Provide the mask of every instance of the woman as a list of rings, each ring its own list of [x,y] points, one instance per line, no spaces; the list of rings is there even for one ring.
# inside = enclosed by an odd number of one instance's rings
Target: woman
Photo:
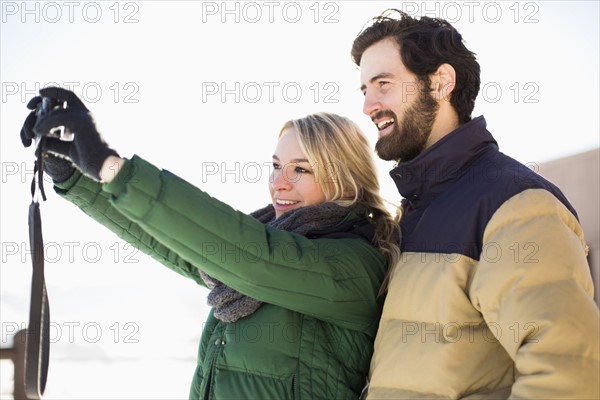
[[[316,114],[286,123],[281,131],[273,159],[273,170],[269,184],[273,204],[248,215],[236,211],[167,171],[162,171],[137,156],[129,160],[121,158],[102,141],[85,105],[72,93],[58,87],[40,90],[41,96],[54,98],[67,107],[53,110],[36,121],[35,110],[27,120],[21,134],[24,145],[29,145],[34,134],[46,135],[53,127],[64,126],[76,135],[71,144],[47,138],[47,151],[68,157],[74,165],[51,155],[46,159],[45,170],[54,177],[56,191],[123,238],[175,271],[211,289],[208,299],[212,309],[203,331],[190,398],[217,399],[356,399],[365,383],[381,308],[378,292],[386,274],[387,265],[399,256],[397,225],[386,211],[378,192],[377,178],[367,142],[356,125],[347,119],[331,114]],[[28,106],[33,110],[41,101],[37,97]]]

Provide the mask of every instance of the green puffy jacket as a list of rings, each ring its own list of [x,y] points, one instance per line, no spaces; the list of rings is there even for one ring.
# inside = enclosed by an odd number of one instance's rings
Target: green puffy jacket
[[[351,213],[337,226],[309,237],[272,228],[245,214],[235,210],[167,171],[162,171],[135,155],[127,161],[115,179],[109,184],[100,184],[78,173],[54,188],[57,192],[124,239],[171,269],[203,285],[197,267],[241,293],[265,302],[255,313],[230,324],[215,319],[211,312],[204,328],[199,350],[197,367],[190,394],[190,398],[217,399],[357,399],[365,382],[381,310],[377,294],[386,270],[385,258],[369,241],[350,231],[365,221]]]

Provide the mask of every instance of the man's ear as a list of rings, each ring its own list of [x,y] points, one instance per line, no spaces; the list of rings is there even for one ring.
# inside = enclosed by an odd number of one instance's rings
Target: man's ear
[[[456,83],[456,74],[454,68],[449,64],[445,63],[440,65],[434,73],[430,75],[432,94],[435,99],[439,101],[445,100],[449,102],[451,95]]]

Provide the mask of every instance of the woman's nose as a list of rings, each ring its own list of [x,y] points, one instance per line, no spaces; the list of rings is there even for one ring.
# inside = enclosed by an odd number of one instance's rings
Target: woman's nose
[[[292,179],[290,179],[289,172],[284,168],[273,171],[272,181],[273,183],[273,188],[276,190],[287,190],[291,189],[292,185]]]

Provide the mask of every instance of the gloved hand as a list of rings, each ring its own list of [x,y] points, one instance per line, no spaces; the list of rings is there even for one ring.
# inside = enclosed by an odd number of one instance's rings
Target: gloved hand
[[[58,183],[66,181],[74,172],[75,168],[70,160],[56,156],[50,153],[46,153],[43,164],[44,166],[44,170],[54,181]],[[29,147],[35,137],[35,133],[33,132],[33,128],[36,122],[36,111],[42,100],[42,96],[37,96],[30,100],[26,107],[32,111],[26,119],[20,133],[21,141],[25,147]]]
[[[46,148],[48,152],[69,158],[82,172],[96,180],[100,180],[99,173],[105,160],[111,155],[118,156],[117,152],[109,147],[101,137],[95,126],[92,116],[81,100],[71,91],[57,87],[40,89],[40,96],[54,98],[61,104],[66,103],[66,107],[57,108],[38,118],[33,127],[34,134],[45,136],[48,135],[51,129],[59,126],[63,126],[75,135],[73,142],[62,141],[56,138],[46,137]]]

